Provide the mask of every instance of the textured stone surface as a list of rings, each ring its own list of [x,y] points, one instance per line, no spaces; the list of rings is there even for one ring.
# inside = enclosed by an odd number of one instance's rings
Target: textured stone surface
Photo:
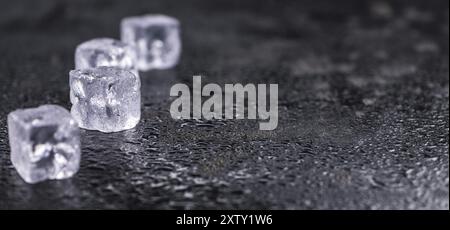
[[[138,75],[137,66],[137,55],[136,51],[134,47],[118,40],[110,38],[96,38],[87,41],[77,46],[75,53],[75,69],[95,68],[101,66],[111,66],[126,69]]]
[[[35,183],[49,179],[63,179],[68,178],[75,174],[79,169],[80,157],[80,138],[78,125],[67,110],[57,105],[43,105],[36,108],[18,109],[8,114],[8,133],[11,152],[11,162],[25,181],[29,183]]]
[[[133,16],[124,18],[121,22],[121,40],[136,47],[138,55],[138,69],[145,71],[152,69],[167,69],[176,65],[180,56],[181,51],[180,30],[179,21],[172,17],[164,15],[144,15],[140,16]]]
[[[127,70],[114,67],[106,67],[102,66],[100,67],[70,71],[70,100],[72,104],[71,113],[73,117],[78,123],[81,128],[106,132],[115,132],[130,129],[136,126],[140,120],[141,112],[141,86],[139,77]]]
[[[7,1],[0,9],[0,47],[2,58],[0,66],[0,208],[223,208],[376,209],[449,209],[448,158],[449,99],[448,42],[448,1],[389,1],[375,3],[360,0],[348,1],[296,1],[280,4],[275,1],[132,1],[69,1],[51,0],[44,3],[32,1]],[[120,21],[124,16],[161,13],[175,16],[182,24],[183,53],[178,66],[172,70],[141,72],[143,109],[141,122],[136,128],[123,132],[107,134],[82,130],[83,158],[77,176],[67,180],[45,182],[31,186],[24,183],[10,164],[5,115],[19,106],[28,107],[46,103],[58,103],[70,108],[67,73],[73,66],[73,51],[79,43],[94,37],[118,37]],[[173,121],[169,115],[169,88],[177,82],[190,83],[194,74],[205,74],[204,83],[280,83],[280,121],[277,130],[269,132],[258,131],[257,122],[244,120],[219,122],[189,121]]]

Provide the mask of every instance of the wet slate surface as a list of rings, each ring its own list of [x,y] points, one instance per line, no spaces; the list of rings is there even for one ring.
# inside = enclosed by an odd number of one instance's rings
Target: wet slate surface
[[[449,12],[448,1],[338,1],[298,1],[292,2],[256,1],[94,1],[30,1],[1,1],[0,14],[0,208],[5,209],[93,209],[239,209],[449,209],[449,160],[448,156],[449,106]],[[72,179],[29,185],[22,181],[10,163],[6,121],[7,113],[17,108],[53,103],[69,108],[68,72],[73,66],[73,53],[77,44],[93,37],[118,37],[120,18],[145,13],[165,13],[179,18],[183,28],[183,53],[181,62],[174,70],[142,72],[143,118],[135,129],[109,135],[92,131],[82,131],[82,160],[80,172]],[[276,131],[258,131],[257,121],[176,121],[169,117],[169,87],[178,82],[190,83],[193,74],[203,74],[204,82],[227,83],[278,83],[280,88],[280,121]]]

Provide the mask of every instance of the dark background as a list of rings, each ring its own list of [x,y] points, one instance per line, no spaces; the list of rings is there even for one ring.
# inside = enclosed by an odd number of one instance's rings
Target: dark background
[[[449,8],[447,0],[409,1],[187,1],[53,1],[1,1],[0,14],[0,209],[64,209],[71,208],[94,209],[399,209],[449,209],[449,67]],[[74,66],[74,51],[77,44],[96,37],[119,37],[119,24],[122,17],[148,13],[164,13],[178,18],[182,26],[183,51],[180,64],[172,70],[141,73],[143,102],[142,119],[135,129],[111,134],[82,130],[82,159],[80,171],[72,179],[28,185],[19,176],[11,164],[7,131],[6,116],[11,110],[51,103],[70,108],[68,80],[68,73]],[[279,127],[273,131],[258,131],[257,120],[205,121],[175,121],[169,115],[169,88],[177,82],[190,83],[195,74],[204,75],[203,82],[226,83],[278,83],[280,90]]]

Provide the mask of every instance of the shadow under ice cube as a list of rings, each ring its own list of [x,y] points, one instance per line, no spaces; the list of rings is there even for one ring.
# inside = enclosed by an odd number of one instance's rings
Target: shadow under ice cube
[[[165,69],[173,67],[177,64],[181,52],[180,29],[178,20],[169,16],[161,15],[144,15],[142,16],[137,16],[124,18],[121,23],[121,38],[123,42],[135,46],[138,54],[138,69],[145,71],[152,69]]]
[[[44,105],[36,108],[21,109],[11,112],[8,116],[8,131],[11,150],[11,159],[12,163],[22,178],[29,183],[35,183],[49,179],[62,179],[70,177],[78,171],[80,159],[80,138],[78,125],[67,110],[59,106],[53,105]]]
[[[72,115],[82,129],[97,130],[104,132],[115,132],[130,129],[136,126],[140,119],[140,103],[141,99],[140,88],[141,85],[139,77],[129,71],[115,67],[99,67],[87,69],[75,70],[70,71],[70,98],[72,105],[71,111]]]
[[[101,66],[111,66],[126,69],[138,75],[137,66],[137,55],[136,51],[134,47],[123,42],[122,41],[110,38],[96,38],[85,42],[77,46],[75,53],[75,69],[93,68]]]

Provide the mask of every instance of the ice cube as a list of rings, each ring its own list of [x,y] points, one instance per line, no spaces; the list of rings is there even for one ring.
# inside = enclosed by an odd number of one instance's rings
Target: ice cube
[[[93,68],[101,66],[110,66],[117,67],[129,70],[137,75],[138,75],[137,66],[137,55],[136,51],[134,47],[123,42],[115,39],[109,38],[97,38],[85,42],[77,46],[75,54],[75,69]]]
[[[72,115],[81,128],[106,132],[115,132],[130,129],[136,126],[140,119],[140,78],[127,70],[114,67],[97,67],[88,69],[74,70],[70,71],[70,98],[72,105],[71,111]]]
[[[121,38],[123,42],[130,44],[136,47],[138,58],[138,69],[144,71],[152,69],[165,69],[173,67],[177,64],[181,52],[180,29],[178,20],[172,17],[161,15],[143,15],[124,18],[121,23]]]
[[[68,178],[75,174],[79,169],[80,155],[80,138],[78,125],[67,110],[57,105],[43,105],[36,108],[20,109],[9,113],[8,118],[8,130],[11,153],[11,160],[13,165],[17,170],[20,176],[28,183],[35,183],[49,179],[61,179]]]

